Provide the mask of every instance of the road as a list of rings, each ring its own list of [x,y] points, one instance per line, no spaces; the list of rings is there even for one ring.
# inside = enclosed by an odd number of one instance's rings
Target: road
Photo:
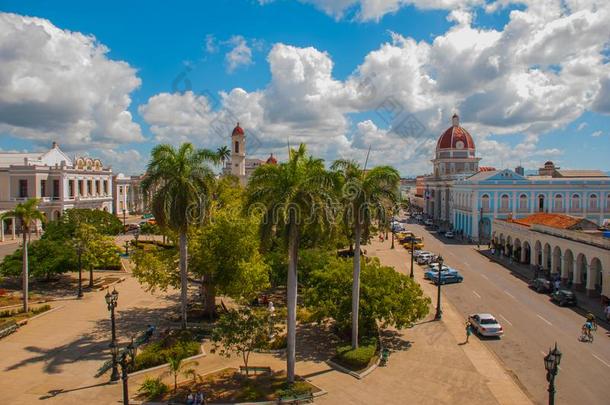
[[[605,334],[603,328],[598,329],[594,343],[579,343],[580,328],[584,322],[583,317],[570,308],[563,308],[552,303],[547,295],[537,293],[529,289],[526,282],[514,276],[506,268],[485,258],[471,245],[451,244],[419,225],[407,224],[407,229],[424,237],[425,249],[443,255],[446,264],[459,270],[464,275],[464,283],[443,286],[443,294],[466,318],[468,314],[476,312],[488,312],[494,314],[503,325],[506,334],[501,339],[485,340],[485,344],[501,359],[508,369],[512,370],[535,401],[541,404],[547,401],[546,383],[543,357],[556,341],[563,354],[559,374],[556,380],[557,404],[610,404],[610,339]]]
[[[8,242],[1,243],[0,246],[0,261],[2,261],[3,260],[5,256],[12,254],[16,249],[20,247],[20,245],[18,241],[12,242],[14,241],[6,241]]]

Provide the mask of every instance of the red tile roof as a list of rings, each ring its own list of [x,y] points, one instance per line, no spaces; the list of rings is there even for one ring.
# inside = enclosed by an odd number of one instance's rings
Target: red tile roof
[[[509,219],[506,221],[530,227],[532,225],[542,225],[560,229],[568,229],[581,222],[583,219],[562,214],[546,213],[536,213],[526,217],[517,219]]]
[[[486,166],[480,166],[479,169],[480,173],[481,172],[495,171],[496,169],[497,168]]]

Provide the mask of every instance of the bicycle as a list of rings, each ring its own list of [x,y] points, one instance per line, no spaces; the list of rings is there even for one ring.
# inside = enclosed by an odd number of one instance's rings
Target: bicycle
[[[579,341],[587,343],[592,343],[594,339],[592,332],[591,334],[591,329],[584,327],[582,328],[581,334],[579,338]]]

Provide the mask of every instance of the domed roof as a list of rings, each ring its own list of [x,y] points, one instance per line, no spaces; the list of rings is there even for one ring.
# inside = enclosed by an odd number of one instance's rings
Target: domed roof
[[[474,150],[475,146],[474,141],[468,131],[459,125],[459,116],[455,113],[452,118],[453,125],[446,130],[440,137],[437,143],[437,150],[442,149],[469,149]]]
[[[267,164],[277,164],[277,160],[273,155],[273,153],[271,153],[269,157],[266,161]]]
[[[235,128],[234,128],[232,132],[232,136],[239,135],[244,135],[244,131],[240,126],[239,122],[238,121]]]

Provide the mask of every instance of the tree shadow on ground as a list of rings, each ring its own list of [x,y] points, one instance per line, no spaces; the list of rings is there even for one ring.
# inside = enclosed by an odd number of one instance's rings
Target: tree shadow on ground
[[[317,363],[322,363],[335,355],[335,349],[340,340],[331,331],[328,325],[323,324],[321,325],[312,323],[310,324],[301,324],[297,325],[296,349],[296,361],[311,361]],[[283,352],[274,354],[275,357],[285,359],[287,354]]]
[[[408,349],[412,346],[412,342],[403,338],[399,331],[393,330],[381,330],[381,339],[384,347],[389,349],[392,351],[403,351]]]
[[[84,390],[86,389],[99,387],[111,384],[113,384],[113,382],[105,382],[101,383],[87,386],[74,388],[70,389],[54,389],[47,392],[48,393],[39,397],[39,400],[44,400],[53,398],[61,394],[64,394],[76,391]]]
[[[157,332],[180,324],[169,319],[176,312],[172,307],[156,308],[151,308],[138,306],[122,310],[117,310],[116,315],[116,323],[117,339],[120,341],[127,341],[134,337],[140,333],[145,331],[148,325],[155,325]],[[111,322],[108,316],[108,319],[100,320],[96,322],[93,329],[93,333],[105,335],[107,340],[110,341]]]

